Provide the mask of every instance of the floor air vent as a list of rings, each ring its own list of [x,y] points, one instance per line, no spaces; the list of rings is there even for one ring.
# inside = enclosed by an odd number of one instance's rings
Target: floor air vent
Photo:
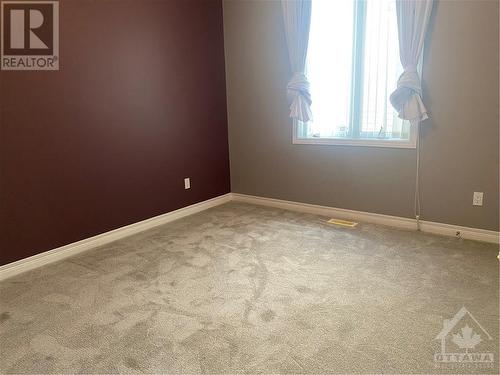
[[[347,227],[353,227],[357,226],[358,223],[344,220],[332,218],[333,219],[328,220],[327,223]]]

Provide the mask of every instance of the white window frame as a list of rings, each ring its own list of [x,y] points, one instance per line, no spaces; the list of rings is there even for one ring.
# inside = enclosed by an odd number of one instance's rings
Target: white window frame
[[[298,136],[299,128],[298,120],[293,119],[293,135],[292,142],[293,144],[308,145],[325,145],[348,146],[357,146],[376,147],[391,148],[416,149],[416,142],[418,135],[418,130],[416,126],[410,124],[410,136],[408,140],[373,139],[361,138],[304,138]]]
[[[292,143],[306,145],[330,145],[353,146],[381,147],[392,148],[396,148],[415,149],[418,135],[418,126],[411,124],[409,138],[408,140],[396,139],[359,138],[320,138],[310,137],[312,138],[299,137],[299,124],[297,120],[293,118],[293,134]],[[360,74],[360,60],[356,59],[356,55],[363,55],[364,41],[357,40],[354,46],[354,66],[353,77],[358,77]],[[355,22],[359,23],[359,20],[365,17],[366,13],[366,3],[360,1],[356,3],[356,11],[358,15]],[[352,93],[353,108],[354,118],[359,111],[359,97]],[[417,67],[420,77],[422,73],[422,67],[423,53]],[[359,119],[351,123],[350,126],[359,127]],[[361,26],[357,23],[356,28],[364,28],[365,26]],[[359,92],[359,89],[353,88],[354,92]]]

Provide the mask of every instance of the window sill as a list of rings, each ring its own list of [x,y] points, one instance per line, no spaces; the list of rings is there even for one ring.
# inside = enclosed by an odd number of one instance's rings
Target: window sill
[[[412,140],[408,141],[383,140],[355,139],[348,139],[326,138],[298,138],[294,137],[292,142],[293,144],[310,145],[323,145],[346,146],[376,147],[385,148],[392,148],[415,149],[416,145]]]

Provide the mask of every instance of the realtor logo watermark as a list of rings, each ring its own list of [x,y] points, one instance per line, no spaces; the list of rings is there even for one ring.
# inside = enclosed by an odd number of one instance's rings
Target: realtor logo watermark
[[[1,38],[0,65],[2,70],[59,70],[59,1],[7,1],[1,0]]]
[[[443,320],[443,330],[434,338],[440,341],[441,347],[441,351],[434,354],[434,361],[437,366],[446,367],[469,367],[473,366],[480,367],[493,367],[494,363],[494,353],[489,351],[485,350],[486,345],[480,345],[491,343],[493,339],[488,333],[465,307],[462,307],[453,318]]]

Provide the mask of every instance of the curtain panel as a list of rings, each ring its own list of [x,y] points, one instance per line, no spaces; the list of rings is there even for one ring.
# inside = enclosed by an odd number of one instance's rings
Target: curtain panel
[[[282,6],[286,38],[288,49],[290,64],[293,74],[287,86],[287,96],[291,102],[290,109],[290,117],[305,122],[312,120],[310,85],[305,74],[307,53],[311,18],[311,0],[281,0]]]
[[[421,82],[417,67],[423,48],[424,42],[433,5],[433,0],[396,0],[399,46],[400,59],[404,70],[398,81],[396,90],[391,94],[390,99],[391,103],[398,113],[401,119],[409,120],[412,124],[420,122],[428,118],[428,114],[421,97],[422,93]]]

